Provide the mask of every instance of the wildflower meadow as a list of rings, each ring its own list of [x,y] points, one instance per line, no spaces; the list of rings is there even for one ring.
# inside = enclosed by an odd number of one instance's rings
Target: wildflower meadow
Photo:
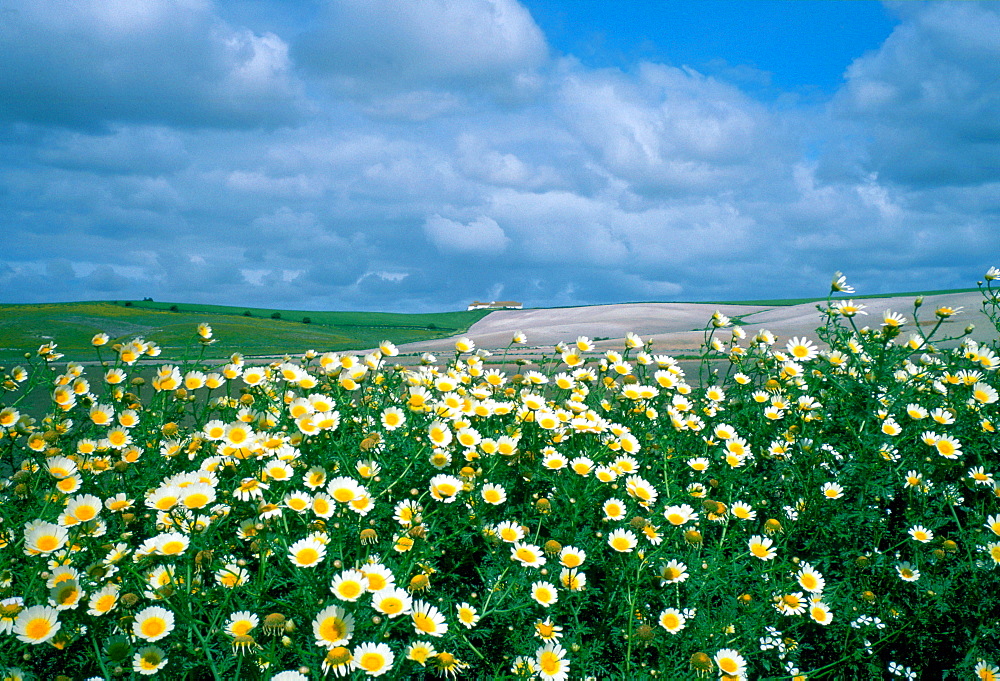
[[[62,362],[57,344],[49,342],[0,374],[0,679],[260,679],[278,681],[332,678],[717,679],[1000,678],[1000,425],[997,345],[941,335],[942,323],[963,311],[949,307],[884,310],[845,297],[855,293],[839,273],[818,313],[816,338],[779,338],[716,313],[705,325],[701,361],[682,364],[633,333],[616,350],[598,352],[587,337],[561,343],[537,365],[516,360],[520,333],[506,350],[487,352],[463,337],[449,356],[403,365],[392,342],[364,356],[311,350],[266,363],[234,355],[224,365],[198,356],[215,338],[207,324],[192,330],[188,359],[163,357],[154,341],[95,333],[92,363]],[[983,310],[1000,332],[999,270],[992,268],[982,282]]]

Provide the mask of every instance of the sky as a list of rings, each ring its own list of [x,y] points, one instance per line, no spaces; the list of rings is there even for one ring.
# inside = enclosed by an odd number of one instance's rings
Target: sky
[[[675,0],[86,0],[0,0],[0,303],[136,299],[292,309],[424,312],[464,309],[472,300],[515,300],[532,307],[647,301],[745,300],[825,295],[834,272],[843,271],[860,294],[971,287],[1000,256],[1000,3]]]

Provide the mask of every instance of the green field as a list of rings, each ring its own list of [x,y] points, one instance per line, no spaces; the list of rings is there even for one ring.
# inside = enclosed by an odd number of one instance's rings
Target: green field
[[[129,340],[138,336],[157,343],[173,356],[188,348],[195,354],[201,351],[194,332],[198,324],[204,322],[212,325],[217,341],[206,349],[205,358],[222,358],[238,351],[250,355],[280,355],[314,349],[321,352],[375,347],[384,339],[400,344],[461,334],[490,311],[483,310],[420,314],[300,311],[138,301],[92,302],[0,305],[0,362],[16,361],[45,342],[56,342],[60,351],[70,360],[87,360],[96,357],[90,341],[96,333],[108,333],[113,342]]]

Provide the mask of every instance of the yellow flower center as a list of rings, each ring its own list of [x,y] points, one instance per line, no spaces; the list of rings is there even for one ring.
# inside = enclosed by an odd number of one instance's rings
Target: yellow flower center
[[[317,561],[319,554],[317,550],[311,547],[302,549],[296,554],[296,559],[301,564],[308,565]]]
[[[47,619],[37,618],[30,621],[25,628],[25,632],[26,636],[33,640],[40,640],[46,637],[49,633],[51,629],[51,625]]]
[[[347,630],[345,622],[337,617],[329,617],[322,622],[319,628],[319,633],[320,637],[327,641],[337,641],[341,640],[345,637]]]
[[[390,615],[399,614],[403,609],[403,603],[399,598],[393,597],[383,599],[380,603],[380,607],[383,612]]]
[[[150,617],[143,622],[141,626],[141,631],[146,637],[153,638],[160,636],[166,629],[166,623],[162,618],[156,617]]]
[[[550,675],[557,673],[560,668],[560,659],[553,651],[544,651],[539,658],[539,666],[541,670]]]

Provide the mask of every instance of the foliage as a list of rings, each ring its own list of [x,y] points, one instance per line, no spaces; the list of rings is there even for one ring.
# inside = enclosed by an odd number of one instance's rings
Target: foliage
[[[777,339],[764,329],[751,336],[719,312],[706,324],[702,371],[690,380],[676,361],[629,333],[621,350],[598,354],[586,338],[559,345],[540,368],[511,375],[486,367],[486,353],[462,337],[450,362],[406,368],[391,364],[397,348],[387,341],[368,356],[314,352],[257,366],[236,356],[220,367],[197,358],[162,363],[148,381],[137,374],[138,358],[159,353],[156,343],[92,338],[104,374],[92,381],[51,342],[3,376],[0,410],[0,664],[19,661],[36,676],[290,679],[435,673],[483,678],[869,678],[997,674],[1000,543],[1000,488],[995,480],[998,358],[994,347],[935,335],[959,310],[940,307],[921,325],[922,300],[915,301],[911,319],[886,310],[875,327],[861,326],[866,306],[832,295],[853,292],[838,275],[824,304],[818,339]],[[52,395],[46,413],[21,413],[32,390]],[[212,346],[215,330],[202,323],[191,343],[203,352]]]

